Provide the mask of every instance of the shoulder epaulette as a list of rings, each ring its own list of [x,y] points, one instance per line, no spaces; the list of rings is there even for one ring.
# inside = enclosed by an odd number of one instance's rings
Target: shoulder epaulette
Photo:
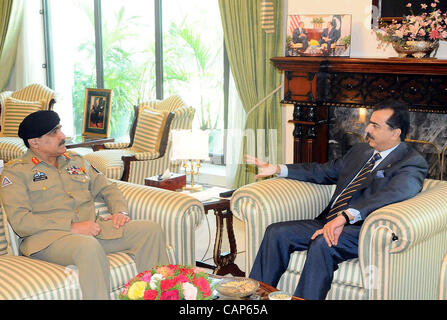
[[[81,155],[76,152],[71,150],[69,150],[65,152],[64,155],[70,157],[75,156],[79,156]]]
[[[17,164],[25,164],[25,161],[23,159],[17,158],[18,159],[13,159],[9,161],[6,164],[5,162],[5,167],[10,167]]]

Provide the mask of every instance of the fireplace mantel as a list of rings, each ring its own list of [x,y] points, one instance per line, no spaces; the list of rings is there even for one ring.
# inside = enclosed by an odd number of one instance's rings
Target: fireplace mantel
[[[283,103],[294,105],[293,119],[288,122],[295,124],[294,135],[294,162],[318,162],[322,163],[327,161],[328,134],[328,107],[371,108],[378,102],[388,98],[392,98],[408,103],[412,112],[447,113],[447,60],[429,59],[412,59],[390,58],[386,59],[368,58],[313,57],[277,57],[271,59],[277,68],[285,72]]]

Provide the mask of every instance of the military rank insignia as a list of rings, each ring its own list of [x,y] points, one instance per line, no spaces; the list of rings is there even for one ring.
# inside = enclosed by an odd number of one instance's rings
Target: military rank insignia
[[[86,169],[82,167],[80,168],[75,166],[71,166],[66,168],[67,172],[71,175],[79,175],[86,174]]]
[[[47,175],[43,172],[37,171],[35,171],[35,174],[33,176],[33,180],[34,182],[41,181],[48,179]]]

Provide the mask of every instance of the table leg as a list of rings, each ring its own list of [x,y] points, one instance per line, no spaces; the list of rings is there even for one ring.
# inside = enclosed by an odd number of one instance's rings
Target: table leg
[[[213,272],[218,275],[224,275],[229,273],[235,276],[245,276],[245,273],[239,269],[239,268],[234,262],[236,258],[237,253],[237,249],[233,226],[233,215],[229,209],[215,209],[214,213],[216,217],[216,238],[214,248],[214,261],[218,268]],[[223,235],[223,228],[224,220],[226,220],[226,226],[230,248],[230,253],[221,254],[222,241]]]

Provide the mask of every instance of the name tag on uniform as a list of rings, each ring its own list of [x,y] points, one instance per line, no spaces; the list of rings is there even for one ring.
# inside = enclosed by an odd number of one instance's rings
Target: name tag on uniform
[[[37,171],[33,176],[33,180],[34,182],[41,181],[48,179],[47,175],[43,172]]]
[[[82,175],[86,173],[86,169],[84,168],[80,168],[75,166],[71,166],[66,168],[67,172],[71,175]]]

